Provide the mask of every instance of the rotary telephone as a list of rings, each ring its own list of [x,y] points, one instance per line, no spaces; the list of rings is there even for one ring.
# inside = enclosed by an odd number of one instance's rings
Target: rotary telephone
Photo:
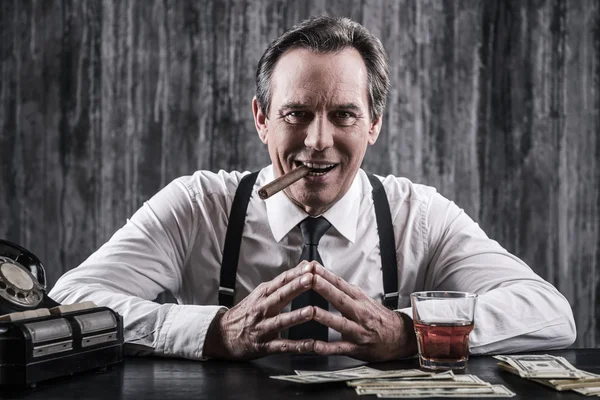
[[[34,386],[40,381],[70,375],[92,369],[105,368],[109,365],[121,363],[123,355],[123,317],[109,307],[99,307],[91,302],[61,305],[46,294],[46,275],[43,265],[35,255],[19,245],[0,239],[0,387],[7,385],[25,385]]]

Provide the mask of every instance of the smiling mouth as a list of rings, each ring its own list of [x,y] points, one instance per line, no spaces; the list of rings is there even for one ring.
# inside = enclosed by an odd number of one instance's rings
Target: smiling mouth
[[[302,166],[306,166],[311,168],[311,172],[306,176],[322,176],[326,174],[336,168],[339,164],[329,163],[316,163],[310,162],[296,161],[294,162],[297,167]]]

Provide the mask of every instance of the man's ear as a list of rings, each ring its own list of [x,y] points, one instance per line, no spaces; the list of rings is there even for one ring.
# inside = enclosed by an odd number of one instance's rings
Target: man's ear
[[[383,114],[380,114],[376,119],[371,122],[370,130],[369,131],[368,143],[371,145],[375,144],[376,141],[379,135],[381,129],[382,123]]]
[[[265,144],[267,144],[268,136],[268,120],[267,116],[263,113],[262,109],[258,102],[256,95],[252,101],[252,107],[255,124],[258,134],[261,140]]]

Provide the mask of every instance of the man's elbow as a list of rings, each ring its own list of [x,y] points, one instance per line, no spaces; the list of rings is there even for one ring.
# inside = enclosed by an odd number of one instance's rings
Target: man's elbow
[[[566,306],[561,311],[563,322],[560,326],[560,330],[557,334],[556,340],[558,348],[565,348],[570,346],[576,341],[577,335],[577,331],[573,313],[570,306],[565,299]]]
[[[569,329],[565,329],[564,342],[565,340],[565,347],[571,346],[576,341],[577,335],[576,325],[572,315],[572,313],[568,321],[568,325],[567,325]]]

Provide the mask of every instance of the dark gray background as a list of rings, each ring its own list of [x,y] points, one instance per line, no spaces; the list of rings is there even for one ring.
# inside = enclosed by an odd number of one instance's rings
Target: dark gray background
[[[487,0],[336,0],[332,1],[54,0],[0,0],[0,237],[19,243],[35,252],[45,263],[51,285],[65,271],[76,266],[111,236],[140,205],[173,178],[201,169],[256,170],[269,162],[266,150],[256,136],[251,114],[255,66],[266,45],[295,22],[315,14],[345,15],[359,21],[379,37],[390,55],[392,87],[381,138],[369,151],[363,167],[375,173],[403,175],[415,181],[432,185],[467,211],[488,233],[562,291],[573,307],[578,328],[577,346],[596,346],[600,341],[599,208],[600,172],[600,12],[598,0],[499,1]]]

